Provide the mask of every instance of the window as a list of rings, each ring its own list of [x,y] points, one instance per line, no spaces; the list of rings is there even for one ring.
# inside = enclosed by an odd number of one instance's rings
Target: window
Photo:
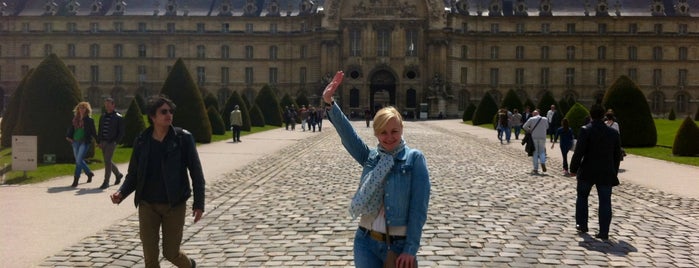
[[[600,68],[598,69],[597,70],[597,86],[600,87],[605,87],[606,85],[606,69]]]
[[[418,43],[418,34],[417,30],[411,29],[407,30],[406,31],[406,56],[417,56],[417,51],[418,51],[417,47]]]
[[[377,31],[377,56],[382,57],[386,57],[390,56],[390,45],[391,35],[390,30],[386,29],[381,29]]]
[[[93,58],[98,58],[100,55],[100,45],[98,44],[91,44],[90,47],[90,57]]]
[[[516,26],[516,31],[518,34],[522,34],[525,33],[525,25],[522,23],[517,23]]]
[[[75,44],[68,44],[67,53],[67,57],[71,58],[76,57],[76,49]]]
[[[245,32],[248,33],[253,33],[254,31],[253,24],[251,23],[247,23],[245,26]]]
[[[633,23],[629,24],[629,33],[632,34],[636,34],[638,31],[638,25],[636,23]]]
[[[663,25],[661,24],[654,24],[654,33],[657,34],[662,34],[663,32]]]
[[[172,58],[176,58],[176,49],[175,45],[167,45],[167,58],[174,59]]]
[[[598,33],[601,34],[606,34],[607,32],[607,24],[603,23],[599,23],[601,24],[598,24]]]
[[[676,109],[678,113],[687,113],[688,99],[684,94],[680,94],[676,96]]]
[[[254,82],[253,69],[252,67],[246,67],[245,70],[245,83],[248,85],[250,85]]]
[[[573,68],[567,68],[566,70],[566,74],[565,79],[566,79],[565,83],[567,88],[569,89],[573,87],[575,84],[575,69]]]
[[[246,46],[245,49],[245,58],[248,59],[252,59],[254,55],[253,54],[253,47],[251,46]]]
[[[199,86],[203,86],[206,82],[206,76],[205,67],[201,66],[199,66],[196,68],[197,76],[197,83]]]
[[[550,32],[550,24],[548,23],[543,23],[541,26],[541,32],[544,34],[549,34]]]
[[[270,46],[269,51],[269,59],[272,60],[277,60],[278,56],[278,47],[276,46]]]
[[[299,50],[301,51],[299,51],[300,57],[301,59],[305,59],[307,56],[307,47],[306,45],[302,45]]]
[[[306,23],[301,23],[300,26],[300,30],[301,32],[305,32],[307,31],[307,27]]]
[[[350,50],[350,56],[361,56],[361,47],[362,49],[361,42],[361,30],[355,29],[350,29],[349,32],[350,44],[349,42]]]
[[[606,60],[606,47],[604,46],[600,46],[599,48],[598,46],[597,53],[598,54],[597,56],[598,60]]]
[[[204,45],[198,45],[197,48],[197,58],[202,59],[206,58],[206,50]]]
[[[569,60],[574,60],[575,58],[575,47],[573,46],[568,46],[566,49],[566,59]]]
[[[123,30],[123,23],[121,22],[114,22],[114,31],[117,32],[122,32]]]
[[[176,31],[175,23],[167,23],[167,32],[170,33],[175,33]]]
[[[687,86],[688,70],[686,69],[680,69],[678,73],[678,86],[683,87]]]
[[[499,69],[497,68],[491,68],[490,71],[490,87],[494,88],[498,87],[499,83]]]
[[[656,47],[653,47],[653,60],[654,60],[658,61],[663,59],[663,54],[662,47],[658,47],[660,46]]]
[[[567,24],[566,25],[567,33],[572,34],[576,32],[576,26],[575,28],[576,24],[574,23],[569,23]]]
[[[499,24],[494,23],[490,25],[490,32],[494,34],[499,33]]]
[[[461,31],[464,33],[467,33],[468,31],[468,24],[466,23],[462,23],[461,27]]]
[[[689,60],[688,59],[688,48],[686,47],[679,47],[678,50],[678,60],[683,61]]]
[[[515,71],[515,85],[519,86],[519,87],[523,86],[525,82],[524,79],[525,79],[524,74],[524,68],[516,68]]]
[[[30,31],[30,24],[28,23],[22,23],[22,32],[25,33],[29,33]]]
[[[53,23],[44,23],[44,32],[49,33],[53,32]]]
[[[461,59],[467,59],[468,57],[468,46],[464,45],[462,46],[461,47]]]
[[[91,65],[90,68],[90,82],[93,84],[95,84],[99,82],[99,66],[95,65]]]
[[[540,84],[544,89],[548,88],[550,79],[550,69],[548,68],[541,68]]]
[[[72,33],[77,31],[77,27],[76,23],[70,22],[71,23],[67,23],[67,27],[66,27],[68,32]]]
[[[221,67],[221,84],[226,85],[228,85],[230,81],[230,71],[229,67]]]
[[[678,34],[682,35],[686,35],[688,32],[688,25],[686,24],[679,24],[678,27]]]
[[[653,72],[653,78],[652,85],[655,87],[660,87],[662,84],[662,70],[660,69],[654,69]]]
[[[461,70],[461,78],[460,80],[462,85],[467,85],[468,81],[468,68],[464,67],[462,67]]]
[[[145,33],[147,30],[147,24],[143,22],[139,22],[138,25],[138,32]]]
[[[138,74],[137,72],[138,80],[139,84],[142,85],[146,82],[147,82],[147,69],[145,65],[139,65],[137,69]],[[168,69],[168,73],[170,73],[170,69]]]
[[[638,56],[637,47],[633,46],[629,46],[631,47],[628,47],[628,59],[634,61],[638,59]]]
[[[123,45],[121,44],[115,44],[114,47],[114,57],[117,58],[122,58],[123,56]]]
[[[90,28],[91,33],[99,33],[99,24],[97,23],[90,23]]]
[[[270,33],[275,34],[279,31],[276,29],[278,28],[276,23],[272,23],[271,25],[270,23]]]
[[[141,58],[145,58],[147,56],[146,52],[147,52],[145,44],[140,44],[138,47],[138,57]]]
[[[230,24],[228,23],[222,23],[221,26],[221,32],[224,33],[229,33],[230,31]]]
[[[52,52],[53,54],[53,48],[51,44],[45,44],[44,49],[44,56],[47,56],[51,54]]]
[[[354,88],[350,89],[350,107],[354,108],[358,108],[359,106],[359,91],[357,88]]]
[[[204,33],[205,31],[205,24],[203,23],[197,23],[196,25],[197,29],[197,33]]]
[[[269,68],[269,84],[274,85],[276,85],[278,82],[278,69],[273,67],[274,68]]]
[[[21,47],[21,56],[24,57],[30,57],[30,45],[28,44],[22,44]]]
[[[221,59],[229,59],[230,57],[230,50],[229,46],[226,45],[222,45],[224,46],[221,46]]]
[[[301,67],[299,73],[299,82],[301,85],[305,85],[306,84],[307,76],[307,71],[306,67]]]
[[[491,46],[490,51],[490,59],[492,59],[494,60],[499,58],[499,47],[495,46]]]
[[[550,56],[550,47],[548,46],[542,46],[541,49],[541,59],[544,60],[548,60]]]
[[[123,66],[119,65],[115,65],[117,66],[114,66],[114,81],[116,85],[120,85],[122,83],[123,79]]]
[[[517,46],[516,49],[516,59],[520,60],[524,59],[524,46]]]
[[[627,74],[628,72],[628,76],[632,81],[637,82],[638,82],[638,70],[635,68],[629,68]]]

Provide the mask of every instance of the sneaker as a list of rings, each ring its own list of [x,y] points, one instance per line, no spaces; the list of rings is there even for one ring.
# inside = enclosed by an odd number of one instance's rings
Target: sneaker
[[[548,171],[547,170],[546,166],[543,162],[541,165],[543,173],[544,172]]]
[[[586,227],[581,226],[576,224],[576,230],[580,233],[586,233],[588,232],[588,228]]]
[[[609,240],[608,234],[603,234],[599,233],[595,235],[595,239],[596,238],[603,240]]]
[[[94,173],[91,173],[87,174],[88,179],[87,182],[87,183],[91,183],[92,181],[93,175],[94,177]]]

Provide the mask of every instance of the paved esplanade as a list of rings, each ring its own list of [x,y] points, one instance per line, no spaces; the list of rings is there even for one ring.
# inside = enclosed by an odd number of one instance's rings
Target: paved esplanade
[[[460,267],[605,266],[699,267],[699,202],[693,198],[679,197],[628,182],[616,187],[613,196],[614,216],[608,243],[591,238],[597,230],[596,190],[591,196],[590,235],[576,235],[574,224],[575,179],[558,175],[560,161],[554,159],[548,164],[550,176],[530,176],[531,162],[517,141],[509,145],[500,145],[494,138],[490,139],[448,130],[430,122],[406,122],[404,137],[408,146],[421,149],[426,154],[432,181],[432,191],[428,220],[424,231],[419,258],[421,267]],[[203,267],[254,267],[329,266],[352,267],[352,239],[357,223],[351,220],[347,210],[349,200],[357,186],[360,168],[342,147],[335,131],[326,120],[326,130],[283,149],[278,153],[263,157],[221,179],[207,185],[207,209],[203,220],[193,226],[188,215],[182,248]],[[142,255],[135,209],[133,215],[47,258],[42,266],[142,267]],[[368,144],[374,147],[376,140],[362,120],[353,123]],[[131,197],[123,203],[132,207]],[[168,262],[162,261],[163,267],[172,267]],[[557,148],[548,155],[559,153]]]

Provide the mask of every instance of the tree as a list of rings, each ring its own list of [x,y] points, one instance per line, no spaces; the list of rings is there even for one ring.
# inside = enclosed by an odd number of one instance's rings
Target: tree
[[[1,122],[0,132],[2,133],[1,137],[0,146],[4,148],[12,147],[12,133],[15,126],[17,122],[17,118],[19,113],[19,107],[21,103],[22,97],[23,92],[28,78],[32,73],[34,69],[31,69],[24,77],[19,84],[17,88],[14,93],[10,99]]]
[[[140,111],[143,113],[145,113],[147,107],[145,106],[147,105],[145,100],[142,95],[137,93],[136,95],[135,93],[134,99],[139,107]]]
[[[673,155],[682,156],[695,156],[699,155],[699,139],[696,138],[699,137],[699,128],[696,124],[691,117],[687,116],[682,123],[679,128],[676,134],[673,145],[672,150]]]
[[[519,109],[517,110],[522,111],[522,103],[519,97],[516,92],[512,89],[511,89],[506,93],[505,97],[502,102],[501,107],[507,107],[508,110],[511,111],[514,109]]]
[[[262,112],[257,105],[253,105],[251,108],[249,113],[250,115],[251,126],[260,127],[264,127],[266,124],[264,120],[264,116],[263,116]]]
[[[547,111],[549,111],[551,105],[556,105],[557,108],[559,106],[557,102],[555,100],[551,92],[549,91],[545,91],[545,92],[538,104],[538,109],[540,109],[541,115],[544,116],[546,115]]]
[[[302,93],[298,94],[295,100],[295,101],[298,106],[299,109],[302,105],[308,107],[309,103],[309,101],[305,93],[304,92],[300,92]]]
[[[21,98],[16,124],[12,133],[18,135],[30,135],[37,136],[37,155],[40,159],[44,154],[55,154],[57,162],[63,163],[75,162],[71,146],[66,145],[65,137],[66,131],[74,115],[73,110],[77,103],[81,101],[81,91],[72,73],[63,62],[54,54],[50,54],[41,62],[27,79]]]
[[[209,118],[212,129],[212,133],[216,135],[224,135],[226,131],[226,125],[224,125],[223,119],[214,106],[210,106],[207,110],[208,118]]]
[[[601,104],[608,109],[613,109],[621,130],[621,144],[625,147],[651,147],[656,145],[657,139],[657,132],[648,103],[645,96],[634,82],[628,76],[621,76],[615,82],[607,91],[604,96]]]
[[[180,57],[172,68],[162,88],[160,93],[165,95],[173,101],[177,107],[178,112],[174,117],[172,125],[186,129],[191,132],[196,142],[207,143],[211,142],[212,129],[201,94],[197,86],[186,67],[182,59]]]
[[[284,94],[284,95],[280,101],[280,107],[293,107],[298,108],[297,104],[296,103],[290,96],[288,93]]]
[[[244,131],[249,131],[251,130],[249,110],[246,103],[240,95],[235,90],[228,99],[221,114],[223,120],[226,127],[231,127],[230,118],[230,114],[234,109],[235,106],[238,105],[240,110],[243,121],[243,125],[240,129]]]
[[[579,131],[589,116],[589,110],[579,103],[575,103],[566,113],[564,118],[568,119],[570,127],[571,127],[576,137],[577,137]]]
[[[676,119],[676,115],[674,109],[675,108],[671,108],[669,113],[668,116],[668,120],[674,121]]]
[[[274,126],[282,126],[283,121],[282,118],[282,112],[280,107],[279,102],[273,91],[268,85],[264,85],[255,99],[255,104],[261,111],[264,118],[264,123]]]
[[[527,99],[524,103],[524,107],[530,107],[530,112],[537,108],[536,106],[531,99],[527,98]],[[524,111],[523,109],[522,111]]]
[[[493,115],[497,114],[498,108],[496,103],[492,96],[488,93],[486,93],[481,100],[476,109],[473,116],[472,123],[474,125],[478,125],[485,124],[493,122]]]
[[[125,131],[124,136],[120,142],[123,147],[132,147],[135,140],[138,135],[146,129],[145,121],[143,117],[143,113],[138,105],[138,101],[135,97],[131,102],[127,111],[124,117],[124,127]]]
[[[462,121],[464,121],[464,122],[472,120],[474,112],[475,112],[476,108],[476,106],[472,103],[470,103],[463,113],[463,116]]]
[[[694,118],[695,121],[699,121],[699,107],[698,107],[696,112]]]
[[[576,102],[575,101],[572,97],[565,97],[558,101],[559,106],[557,107],[560,112],[565,115],[569,110]]]
[[[218,101],[217,99],[212,93],[208,92],[204,95],[204,103],[206,108],[207,106],[207,110],[210,107],[214,107],[218,112],[219,108]]]

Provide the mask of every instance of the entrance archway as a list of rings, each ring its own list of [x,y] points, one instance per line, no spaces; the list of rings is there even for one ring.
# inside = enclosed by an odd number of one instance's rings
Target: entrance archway
[[[388,70],[379,70],[372,74],[370,80],[370,106],[373,115],[378,109],[388,106],[395,106],[396,102],[396,76]]]

